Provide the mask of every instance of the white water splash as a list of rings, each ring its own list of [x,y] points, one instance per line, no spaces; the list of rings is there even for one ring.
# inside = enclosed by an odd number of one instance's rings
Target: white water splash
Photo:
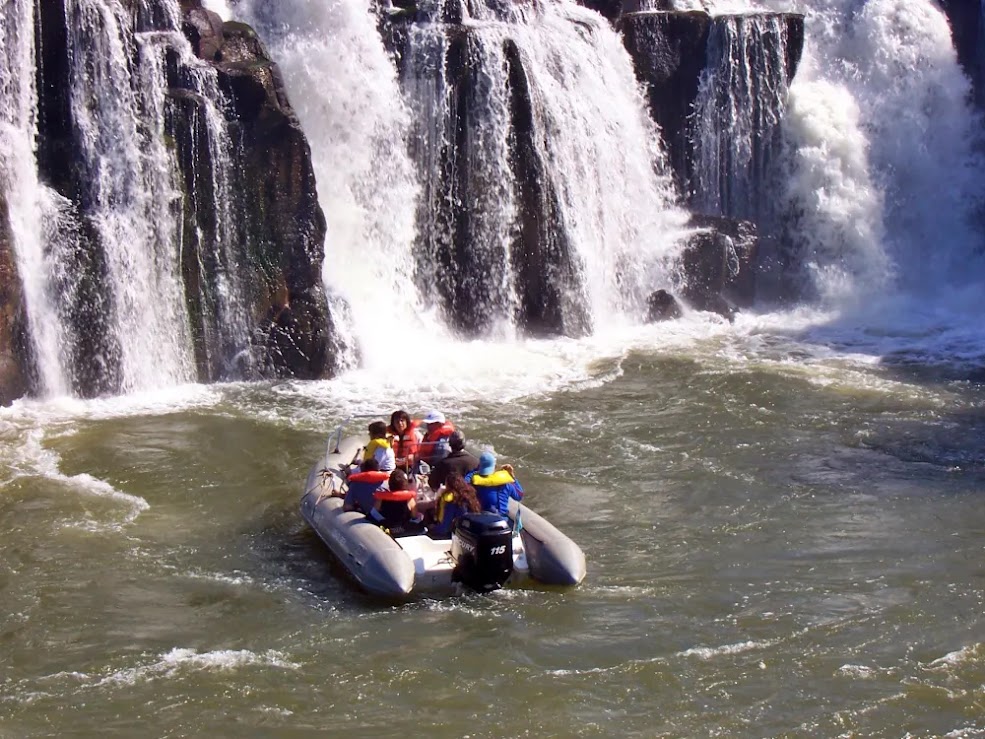
[[[223,20],[231,20],[233,17],[233,13],[229,3],[225,0],[203,0],[202,6],[207,9],[217,13]]]
[[[941,285],[981,281],[982,231],[977,212],[985,195],[985,165],[979,152],[981,121],[970,107],[968,80],[958,64],[946,16],[932,0],[871,0],[862,6],[849,0],[765,0],[761,2],[704,2],[711,13],[759,10],[790,11],[806,13],[805,57],[791,89],[791,105],[784,126],[791,159],[783,198],[802,218],[797,224],[803,247],[801,258],[813,268],[815,284],[830,305],[902,291],[927,295],[940,292]]]
[[[262,33],[284,75],[290,100],[310,141],[320,203],[328,223],[323,275],[329,296],[342,297],[351,310],[344,312],[336,301],[332,312],[341,332],[358,345],[362,365],[381,368],[393,365],[391,340],[396,330],[408,344],[434,341],[444,331],[425,311],[413,284],[415,266],[412,249],[416,233],[415,221],[419,190],[417,175],[407,151],[407,135],[412,124],[398,87],[396,73],[376,28],[376,18],[363,0],[329,0],[317,4],[291,0],[270,3],[254,0],[235,9]]]
[[[194,649],[182,648],[175,648],[161,655],[157,662],[117,671],[92,681],[89,686],[95,688],[135,685],[160,679],[171,678],[183,672],[206,671],[229,671],[247,667],[274,667],[280,669],[300,670],[301,664],[289,661],[283,653],[273,650],[258,652],[247,650],[220,650],[201,653]],[[91,680],[90,676],[76,673],[77,677],[87,681]]]
[[[44,442],[47,432],[42,428],[25,424],[25,418],[21,417],[16,423],[4,423],[0,436],[4,443],[3,451],[0,455],[0,467],[4,472],[1,488],[20,478],[29,477],[43,477],[55,483],[60,487],[79,495],[106,499],[127,509],[121,520],[109,521],[76,521],[72,525],[94,531],[117,530],[134,522],[139,515],[151,507],[144,498],[118,490],[107,482],[86,473],[66,475],[60,471],[60,458],[55,452],[45,447]]]

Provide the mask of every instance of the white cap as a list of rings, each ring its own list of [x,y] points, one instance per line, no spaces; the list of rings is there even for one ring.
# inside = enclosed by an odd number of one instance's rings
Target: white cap
[[[445,422],[445,416],[441,412],[434,410],[430,410],[424,418],[423,421],[426,424],[438,423],[441,424]]]

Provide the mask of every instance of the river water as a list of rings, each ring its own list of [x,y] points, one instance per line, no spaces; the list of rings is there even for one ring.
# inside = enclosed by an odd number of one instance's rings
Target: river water
[[[356,371],[328,382],[195,386],[115,399],[29,401],[0,412],[0,736],[305,736],[327,731],[359,736],[949,736],[985,736],[985,681],[983,390],[953,363],[880,360],[859,343],[847,348],[818,315],[742,316],[733,327],[703,315],[663,326],[623,329],[583,341],[448,344],[401,376]],[[397,604],[377,603],[345,581],[297,511],[305,476],[333,428],[350,416],[354,427],[401,405],[418,415],[442,407],[479,446],[491,446],[516,468],[530,504],[578,542],[587,555],[588,578],[576,589],[536,588]]]

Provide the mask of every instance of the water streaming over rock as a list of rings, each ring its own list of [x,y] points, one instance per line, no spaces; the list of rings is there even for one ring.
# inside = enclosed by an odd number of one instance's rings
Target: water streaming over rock
[[[658,129],[647,116],[621,38],[602,17],[567,0],[525,3],[420,3],[413,24],[384,16],[399,38],[381,38],[378,14],[353,0],[316,4],[257,0],[233,8],[270,38],[313,151],[321,201],[329,223],[324,276],[337,325],[354,348],[340,364],[381,367],[391,361],[388,335],[377,330],[381,310],[400,321],[409,344],[447,340],[456,328],[480,336],[593,333],[615,316],[634,321],[650,289],[681,284],[676,271],[683,217],[668,175]],[[178,4],[170,0],[139,6],[134,16],[111,0],[69,0],[66,36],[76,174],[52,171],[52,151],[36,152],[36,61],[27,39],[38,5],[7,3],[4,56],[7,216],[24,285],[27,324],[41,393],[109,393],[226,376],[230,362],[251,363],[236,227],[235,167],[212,71],[198,64],[181,35]],[[700,98],[692,117],[700,164],[697,170],[700,208],[762,220],[767,200],[784,214],[784,267],[804,274],[807,295],[818,294],[839,308],[872,294],[939,293],[942,284],[978,284],[983,166],[976,149],[978,120],[968,106],[968,82],[956,63],[945,17],[931,0],[867,2],[677,2],[678,8],[701,7],[717,17]],[[747,14],[765,10],[807,14],[808,44],[803,66],[785,97],[788,75],[776,73],[777,84],[757,87],[750,70],[775,67],[784,41],[774,19]],[[195,131],[193,154],[170,149],[168,139],[182,114]],[[782,157],[773,157],[773,134],[786,96]],[[190,178],[176,160],[184,158],[212,166]],[[200,281],[183,285],[178,273],[196,259]],[[783,166],[766,191],[763,178],[772,161]],[[181,100],[169,89],[176,76],[185,80]]]
[[[899,294],[930,295],[945,301],[957,291],[940,289],[942,285],[958,286],[981,281],[982,228],[977,211],[982,205],[985,168],[977,148],[981,125],[971,106],[969,80],[959,65],[944,12],[930,0],[873,0],[861,6],[846,0],[745,2],[706,2],[711,13],[767,10],[806,13],[807,39],[804,62],[790,90],[790,108],[783,124],[786,164],[778,193],[792,220],[788,224],[788,239],[797,246],[790,262],[804,266],[811,286],[833,306],[849,308],[860,300]]]
[[[376,17],[363,1],[335,0],[323,3],[253,1],[236,5],[235,13],[251,22],[265,36],[286,80],[289,96],[310,142],[320,203],[329,225],[325,249],[324,278],[336,323],[351,343],[342,365],[380,367],[393,363],[385,322],[398,322],[408,345],[420,344],[441,335],[443,328],[427,311],[414,285],[416,265],[413,253],[420,182],[407,148],[412,121],[397,84],[396,73],[376,28]]]
[[[214,72],[196,60],[182,32],[179,3],[169,0],[130,9],[113,0],[66,0],[63,6],[45,5],[39,18],[30,3],[8,3],[4,9],[4,64],[5,114],[5,191],[25,300],[37,390],[41,395],[118,393],[165,386],[197,379],[191,326],[181,274],[182,254],[189,236],[183,213],[185,197],[172,140],[170,85],[176,75],[197,95],[203,151],[194,158],[210,168],[199,176],[210,180],[209,225],[198,220],[196,228],[216,260],[200,289],[207,291],[213,315],[200,317],[211,369],[206,377],[222,377],[222,364],[249,345],[233,242],[230,143]],[[56,126],[42,112],[34,81],[39,72],[34,48],[36,37],[45,53],[65,55],[64,67],[42,70],[41,79],[64,100],[69,130],[45,131],[50,151],[38,152],[39,126]]]
[[[773,200],[769,195],[771,167],[779,145],[780,124],[785,110],[790,79],[787,68],[788,29],[785,17],[776,15],[733,15],[717,17],[711,26],[707,52],[707,66],[701,78],[691,121],[695,155],[692,203],[702,212],[749,220],[763,225],[767,220]]]
[[[37,130],[37,113],[36,66],[34,36],[35,3],[31,0],[15,0],[0,7],[0,200],[5,206],[6,225],[22,284],[24,312],[37,372],[35,383],[43,394],[64,394],[71,388],[69,349],[75,340],[70,327],[62,318],[57,301],[60,258],[48,246],[71,246],[71,238],[53,238],[67,204],[38,181],[35,154]]]
[[[655,285],[668,283],[683,220],[660,150],[660,135],[646,113],[626,49],[605,19],[571,2],[501,5],[472,3],[462,24],[421,23],[410,33],[411,58],[403,60],[403,79],[411,96],[442,67],[464,70],[465,80],[436,79],[447,87],[437,99],[451,101],[442,107],[418,102],[425,134],[419,140],[444,151],[425,150],[427,159],[444,159],[445,167],[423,170],[428,191],[442,193],[432,210],[442,213],[441,201],[453,204],[447,218],[461,230],[444,249],[460,254],[468,247],[475,265],[451,258],[472,282],[473,298],[480,297],[480,311],[509,325],[573,334],[595,331],[600,318],[638,313],[644,296]],[[557,292],[555,312],[536,301],[551,291]],[[440,240],[432,238],[429,247],[441,250]],[[533,278],[539,272],[548,276],[540,282]],[[445,46],[434,38],[449,37]],[[432,57],[443,53],[444,64]]]

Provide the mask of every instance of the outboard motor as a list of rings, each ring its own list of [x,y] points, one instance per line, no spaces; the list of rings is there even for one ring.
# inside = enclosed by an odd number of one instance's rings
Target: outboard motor
[[[495,513],[467,513],[460,518],[452,534],[452,557],[456,563],[452,576],[453,580],[480,592],[487,592],[501,588],[513,571],[512,527],[508,519]]]

